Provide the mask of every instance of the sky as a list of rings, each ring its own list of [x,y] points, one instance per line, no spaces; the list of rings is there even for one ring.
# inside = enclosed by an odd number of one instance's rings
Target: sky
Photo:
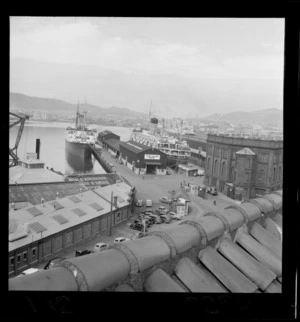
[[[103,107],[114,106],[127,107],[135,110],[148,111],[151,99],[154,112],[176,116],[189,116],[193,113],[202,116],[206,114],[256,110],[267,108],[283,108],[284,26],[284,19],[278,18],[125,18],[101,17],[10,17],[10,91],[35,96],[61,99],[73,103],[83,99],[94,105]]]

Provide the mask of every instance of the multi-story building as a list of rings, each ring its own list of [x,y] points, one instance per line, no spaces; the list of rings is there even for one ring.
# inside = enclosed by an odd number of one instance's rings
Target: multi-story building
[[[215,135],[209,134],[207,139],[206,162],[205,171],[206,169],[205,184],[211,186],[215,186],[222,192],[233,198],[240,199],[247,199],[256,197],[258,195],[263,195],[282,188],[283,175],[283,140],[267,140],[219,135]]]

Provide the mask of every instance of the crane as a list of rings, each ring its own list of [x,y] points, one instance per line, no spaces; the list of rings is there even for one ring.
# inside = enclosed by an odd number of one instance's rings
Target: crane
[[[9,127],[10,129],[15,126],[19,124],[21,124],[20,125],[16,140],[15,145],[13,148],[9,148],[9,157],[10,155],[9,163],[9,167],[11,167],[17,165],[18,158],[17,153],[18,146],[21,138],[25,122],[29,117],[28,115],[22,116],[16,114],[11,112],[9,112],[10,114],[20,119],[10,124]]]

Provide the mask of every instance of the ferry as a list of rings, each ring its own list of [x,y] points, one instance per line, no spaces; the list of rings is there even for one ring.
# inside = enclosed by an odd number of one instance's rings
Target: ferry
[[[92,150],[96,142],[97,136],[97,129],[88,129],[85,125],[85,113],[80,113],[79,108],[79,103],[77,109],[75,127],[67,127],[66,131],[65,140],[65,148],[68,158],[73,158],[71,157],[79,158],[85,160],[91,158]]]

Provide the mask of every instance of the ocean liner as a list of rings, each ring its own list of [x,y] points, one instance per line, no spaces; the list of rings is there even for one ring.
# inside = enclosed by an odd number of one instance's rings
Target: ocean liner
[[[150,131],[140,130],[142,131],[132,131],[130,139],[131,140],[154,147],[167,154],[167,159],[168,167],[179,163],[186,163],[191,155],[191,151],[186,141],[178,140],[177,138],[167,135],[163,130],[159,130],[157,126],[158,122],[158,118],[150,118]]]
[[[88,129],[85,125],[85,113],[80,113],[79,108],[78,104],[77,110],[75,127],[67,127],[66,131],[65,142],[65,148],[68,161],[72,158],[77,158],[77,160],[87,160],[91,158],[92,150],[93,146],[95,145],[97,133],[97,129]]]

